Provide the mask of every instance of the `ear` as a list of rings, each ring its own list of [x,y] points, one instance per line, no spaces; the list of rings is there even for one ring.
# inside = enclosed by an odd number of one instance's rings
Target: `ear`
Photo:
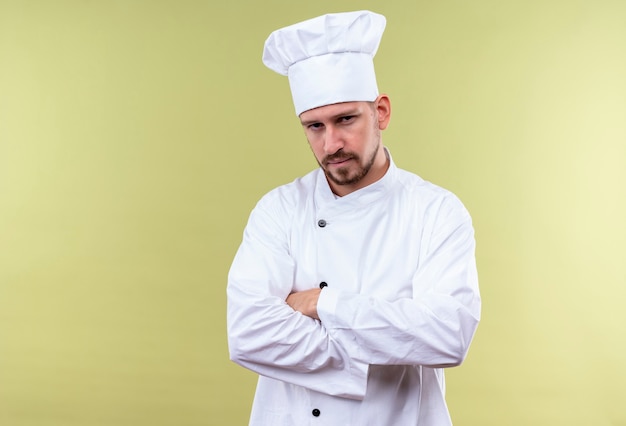
[[[377,111],[378,124],[379,130],[385,130],[389,123],[391,115],[391,106],[389,97],[385,94],[380,94],[377,98],[375,102],[375,106]]]

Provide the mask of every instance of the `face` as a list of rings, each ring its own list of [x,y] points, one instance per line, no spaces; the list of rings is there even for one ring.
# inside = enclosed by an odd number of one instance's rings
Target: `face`
[[[382,94],[375,102],[351,102],[328,105],[303,112],[300,119],[311,148],[331,187],[336,194],[342,196],[373,183],[382,177],[388,168],[388,162],[381,143],[381,130],[385,129],[388,123],[390,114],[389,98]]]

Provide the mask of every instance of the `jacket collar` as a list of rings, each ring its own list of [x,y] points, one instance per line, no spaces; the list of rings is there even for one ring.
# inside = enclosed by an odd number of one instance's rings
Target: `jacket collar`
[[[390,190],[397,178],[397,168],[388,149],[385,146],[384,150],[389,160],[389,167],[384,176],[377,181],[367,186],[342,197],[337,197],[332,191],[325,175],[321,168],[317,170],[317,180],[315,194],[315,198],[318,208],[334,208],[345,209],[362,207],[379,200],[389,194]]]

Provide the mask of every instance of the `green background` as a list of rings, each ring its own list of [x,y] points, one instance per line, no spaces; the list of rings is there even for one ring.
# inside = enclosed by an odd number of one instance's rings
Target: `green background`
[[[626,222],[626,1],[578,1],[319,1],[67,1],[0,0],[0,424],[8,426],[246,425],[256,376],[229,362],[226,341],[225,306],[226,275],[250,210],[263,193],[316,167],[293,110],[287,81],[261,64],[262,43],[273,29],[328,12],[371,9],[387,16],[388,24],[376,61],[379,88],[392,98],[393,118],[383,137],[397,164],[457,193],[472,213],[477,233],[477,257],[484,305],[483,318],[465,365],[448,371],[448,400],[455,425],[626,425],[626,328]]]

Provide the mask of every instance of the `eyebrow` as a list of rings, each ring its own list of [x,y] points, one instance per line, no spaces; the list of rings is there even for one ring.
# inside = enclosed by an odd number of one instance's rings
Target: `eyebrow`
[[[331,121],[335,121],[340,118],[342,117],[351,116],[357,116],[361,114],[361,112],[357,107],[356,109],[352,109],[346,110],[334,115],[329,117],[330,122]],[[301,120],[302,127],[303,126],[308,126],[308,125],[321,122],[323,120],[310,119],[312,120]]]

